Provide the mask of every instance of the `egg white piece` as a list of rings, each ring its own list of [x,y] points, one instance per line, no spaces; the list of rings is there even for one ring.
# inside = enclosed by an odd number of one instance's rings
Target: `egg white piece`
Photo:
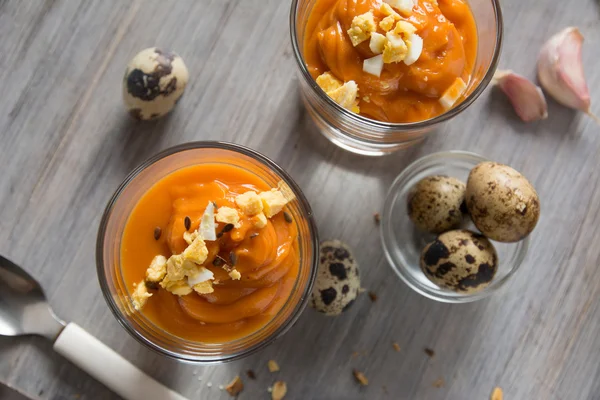
[[[387,3],[392,7],[395,8],[404,13],[410,13],[415,5],[414,0],[383,0]]]
[[[409,37],[407,42],[408,52],[406,58],[404,59],[404,63],[409,66],[415,63],[419,58],[422,52],[423,48],[423,39],[418,35],[413,33]]]
[[[216,228],[214,210],[214,204],[211,202],[209,202],[201,219],[200,227],[199,232],[201,236],[204,240],[215,241],[216,239]]]
[[[363,71],[375,76],[380,77],[383,68],[383,64],[384,64],[382,55],[378,55],[368,59],[363,60]]]
[[[447,89],[439,100],[440,103],[446,110],[451,108],[462,95],[463,95],[467,88],[466,84],[462,78],[456,78],[453,84]]]

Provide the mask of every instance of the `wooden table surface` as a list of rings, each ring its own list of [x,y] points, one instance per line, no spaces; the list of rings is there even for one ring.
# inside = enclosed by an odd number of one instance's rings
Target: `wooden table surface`
[[[495,386],[503,387],[506,399],[600,399],[600,161],[600,129],[591,119],[549,101],[549,119],[526,125],[517,120],[503,95],[488,89],[472,107],[418,146],[380,159],[357,156],[335,147],[317,133],[299,101],[296,69],[288,34],[289,0],[134,0],[128,1],[0,0],[0,253],[23,266],[41,281],[57,315],[76,322],[154,377],[192,399],[226,399],[229,395],[218,387],[241,373],[246,384],[240,399],[268,399],[267,389],[276,379],[288,382],[288,399],[487,399]],[[307,309],[293,329],[266,350],[235,363],[206,367],[185,365],[160,357],[139,344],[120,327],[106,305],[97,282],[94,253],[97,227],[106,202],[126,174],[143,160],[172,145],[209,138],[245,144],[276,160],[297,180],[313,206],[322,238],[339,238],[354,247],[362,269],[363,286],[379,295],[375,303],[364,294],[344,316],[331,319]],[[451,149],[474,151],[519,169],[534,183],[541,197],[542,215],[524,266],[506,288],[492,298],[467,305],[450,305],[433,302],[412,291],[395,276],[384,257],[372,214],[380,210],[390,182],[408,163],[428,153]],[[585,35],[584,60],[590,89],[600,111],[600,4],[595,0],[529,2],[504,0],[505,38],[501,66],[534,78],[537,51],[548,36],[568,25],[578,25]],[[50,343],[41,338],[0,338],[0,380],[40,399],[109,399],[117,396],[53,352]],[[190,71],[190,82],[181,102],[171,116],[149,124],[131,121],[121,102],[121,81],[126,63],[138,50],[155,45],[174,50],[183,57]],[[351,374],[354,367],[369,377],[369,387],[359,387]],[[265,365],[270,358],[278,361],[282,371],[271,375]],[[247,369],[256,371],[255,382],[244,377]],[[424,353],[425,346],[436,351],[432,359]],[[393,350],[392,341],[401,345],[400,353]]]

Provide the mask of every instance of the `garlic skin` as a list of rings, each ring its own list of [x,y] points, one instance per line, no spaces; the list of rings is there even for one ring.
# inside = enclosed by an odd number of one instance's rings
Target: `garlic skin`
[[[576,27],[568,27],[550,38],[544,45],[539,54],[537,67],[538,71],[538,78],[543,88],[558,102],[567,107],[583,111],[596,119],[590,112],[591,101],[583,70],[581,53],[584,37]]]
[[[494,75],[492,83],[498,86],[506,95],[509,99],[515,111],[522,121],[527,122],[531,122],[547,118],[547,104],[542,90],[537,86],[526,78],[509,70],[498,70]]]

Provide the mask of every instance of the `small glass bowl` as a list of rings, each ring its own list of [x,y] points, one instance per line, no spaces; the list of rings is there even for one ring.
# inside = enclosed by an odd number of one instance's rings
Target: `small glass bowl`
[[[120,324],[137,340],[156,352],[181,361],[206,364],[230,361],[241,358],[267,346],[289,329],[301,314],[307,304],[317,272],[319,248],[318,234],[312,212],[308,202],[298,186],[284,170],[268,158],[248,148],[230,143],[205,141],[184,144],[166,150],[149,159],[131,172],[117,189],[108,204],[101,221],[97,238],[96,255],[97,272],[102,292],[111,310]],[[144,194],[161,179],[179,169],[200,164],[218,164],[233,165],[257,176],[272,187],[277,187],[278,182],[284,181],[296,196],[296,200],[288,204],[287,209],[297,225],[300,254],[300,266],[297,280],[289,298],[278,313],[263,327],[245,337],[222,343],[206,343],[188,340],[174,335],[159,327],[141,313],[134,310],[130,300],[129,290],[121,270],[121,238],[130,213]]]
[[[388,154],[414,145],[422,140],[426,134],[439,127],[444,122],[453,118],[470,106],[486,88],[491,81],[497,66],[501,50],[503,31],[503,23],[500,5],[500,0],[472,0],[468,1],[475,20],[478,39],[477,56],[473,70],[473,77],[468,84],[466,96],[459,104],[440,115],[424,121],[409,123],[390,123],[374,120],[354,113],[342,107],[335,102],[318,86],[308,70],[303,54],[305,27],[316,0],[292,0],[290,19],[290,31],[292,45],[298,69],[300,92],[307,111],[322,134],[333,143],[349,151],[363,155],[376,156]]]
[[[392,268],[405,283],[420,294],[437,301],[449,303],[464,303],[479,300],[492,294],[505,284],[518,269],[527,254],[529,238],[516,243],[505,243],[493,242],[498,254],[499,265],[495,276],[489,286],[476,293],[461,293],[441,288],[427,278],[420,268],[419,260],[422,249],[435,238],[435,235],[421,232],[414,225],[407,214],[407,197],[410,190],[419,180],[432,175],[444,175],[454,177],[466,182],[470,171],[474,166],[488,159],[474,153],[459,151],[449,151],[431,154],[417,160],[408,166],[394,181],[386,197],[383,212],[380,232],[385,254]],[[462,228],[477,231],[470,218],[465,217]]]

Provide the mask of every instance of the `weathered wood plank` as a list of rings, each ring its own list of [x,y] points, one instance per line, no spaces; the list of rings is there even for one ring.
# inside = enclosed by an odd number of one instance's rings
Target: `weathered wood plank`
[[[279,378],[288,382],[290,399],[486,399],[494,386],[503,386],[507,399],[600,399],[600,271],[597,266],[600,255],[600,190],[598,186],[600,130],[593,122],[550,101],[549,120],[528,125],[518,122],[504,96],[489,89],[471,108],[421,144],[409,150],[378,159],[355,156],[333,146],[317,133],[301,106],[288,34],[289,1],[157,1],[0,1],[0,253],[23,265],[41,281],[58,315],[77,322],[153,376],[193,399],[229,398],[217,386],[252,368],[259,379],[248,380],[240,398],[268,398],[267,387]],[[331,320],[307,310],[289,333],[264,351],[238,362],[216,367],[194,367],[158,357],[130,338],[109,313],[98,287],[94,259],[96,229],[107,199],[130,169],[158,151],[182,142],[215,138],[249,145],[278,161],[298,180],[314,208],[322,238],[340,238],[359,250],[364,286],[380,296],[375,304],[365,296],[342,317]],[[451,149],[475,151],[518,168],[534,182],[542,199],[542,215],[525,265],[507,288],[493,298],[469,305],[445,305],[426,300],[398,281],[384,258],[372,213],[380,210],[388,187],[404,166],[424,154]],[[586,36],[584,59],[591,93],[600,93],[600,54],[595,49],[600,41],[600,7],[597,1],[531,3],[509,0],[503,2],[506,27],[502,66],[533,77],[538,49],[547,37],[565,25],[579,25]],[[126,116],[119,96],[124,65],[139,49],[154,45],[172,49],[182,55],[190,71],[190,85],[173,115],[154,123],[135,123]],[[38,338],[0,339],[0,379],[41,399],[112,398],[111,392],[53,353],[49,344]],[[370,379],[370,386],[359,389],[352,376],[352,367],[362,370]],[[282,367],[278,374],[269,374],[265,363],[275,358]],[[434,348],[436,356],[429,359],[422,348]],[[403,350],[395,352],[390,343],[398,342]],[[432,387],[442,377],[444,388]]]

